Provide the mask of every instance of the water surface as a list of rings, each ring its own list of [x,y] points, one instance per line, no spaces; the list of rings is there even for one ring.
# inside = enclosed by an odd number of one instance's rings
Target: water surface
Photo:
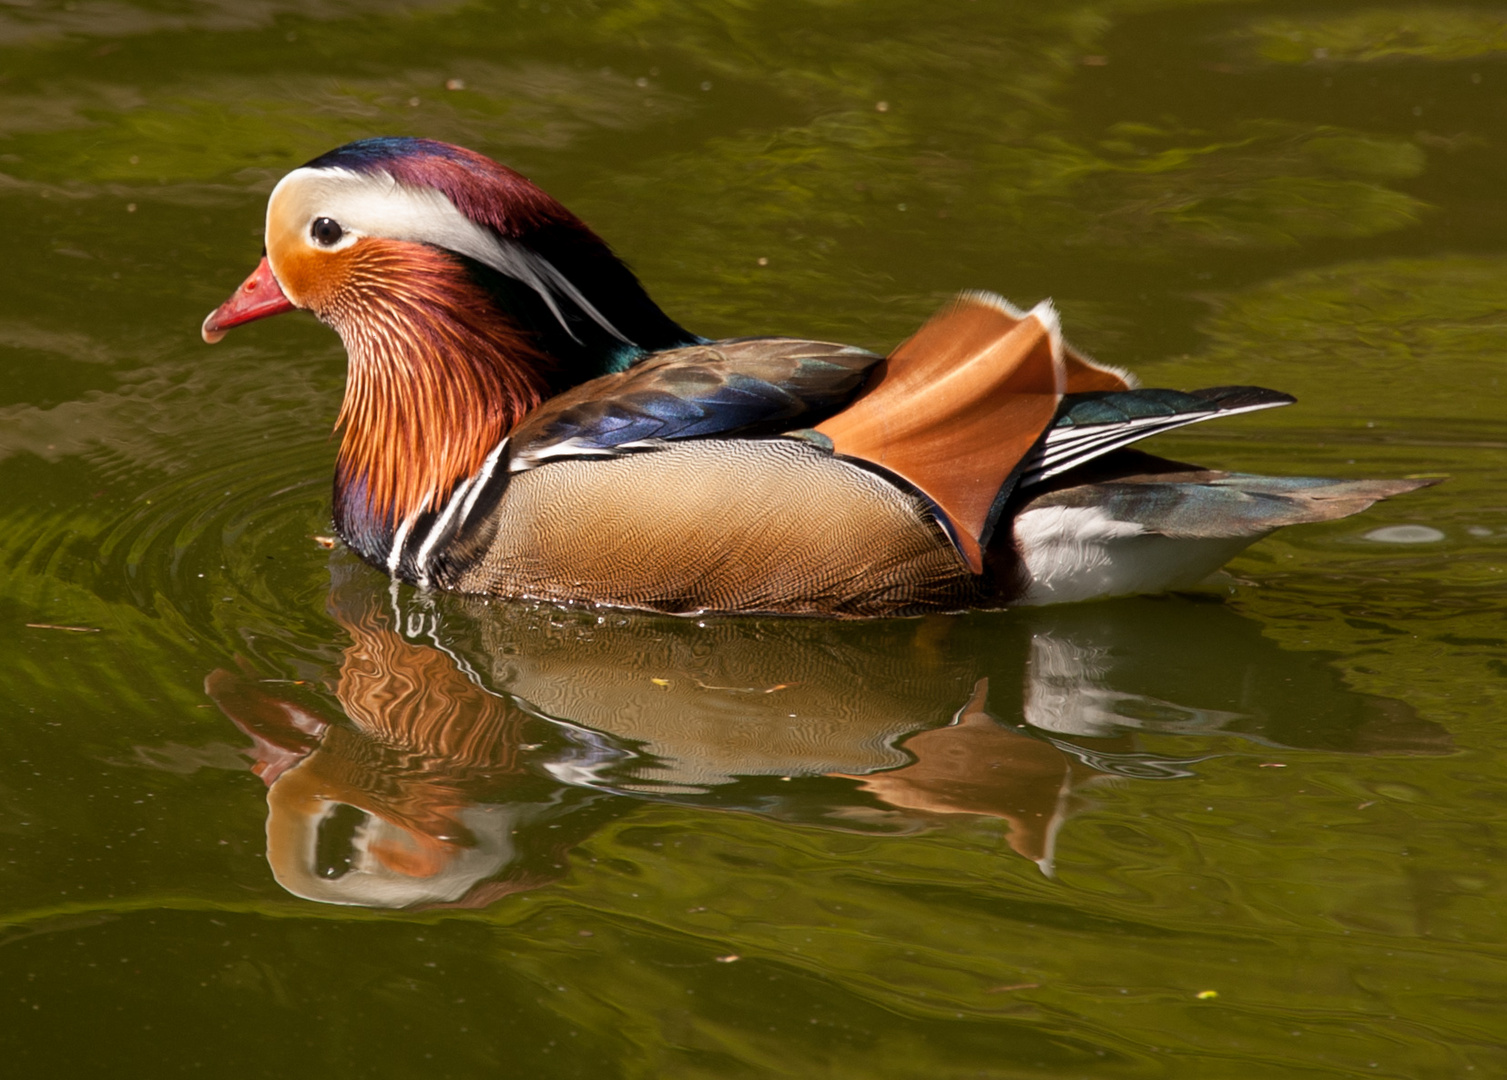
[[[0,769],[0,1041],[19,1075],[650,1076],[1453,1077],[1502,1074],[1504,765],[1499,732],[1507,667],[1507,308],[1507,39],[1499,6],[1160,2],[958,3],[136,3],[0,4],[0,439],[3,680]],[[1450,478],[1343,522],[1283,531],[1189,594],[1030,611],[860,624],[758,619],[681,620],[422,596],[323,546],[344,357],[333,335],[303,315],[249,327],[207,350],[196,327],[255,264],[265,196],[282,172],[343,141],[384,132],[463,142],[525,171],[607,236],[673,317],[708,337],[774,331],[891,347],[958,288],[990,287],[1025,305],[1051,295],[1074,342],[1158,386],[1256,383],[1295,392],[1299,405],[1159,439],[1162,454],[1251,472]]]

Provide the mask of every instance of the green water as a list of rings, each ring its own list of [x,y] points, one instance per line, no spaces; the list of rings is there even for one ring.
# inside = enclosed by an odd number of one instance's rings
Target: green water
[[[1507,11],[1496,5],[898,2],[367,4],[4,0],[0,9],[0,871],[0,1041],[8,1075],[447,1077],[1448,1077],[1505,1075],[1507,567]],[[528,173],[607,236],[671,314],[701,334],[796,333],[888,348],[958,288],[990,287],[1025,305],[1051,295],[1078,345],[1161,386],[1257,383],[1297,393],[1300,405],[1159,440],[1167,456],[1278,474],[1451,477],[1357,518],[1279,533],[1192,594],[1053,609],[860,625],[774,620],[682,621],[423,597],[322,546],[344,357],[333,335],[303,315],[243,328],[209,350],[197,326],[256,263],[265,195],[282,172],[343,141],[384,132],[469,144]]]

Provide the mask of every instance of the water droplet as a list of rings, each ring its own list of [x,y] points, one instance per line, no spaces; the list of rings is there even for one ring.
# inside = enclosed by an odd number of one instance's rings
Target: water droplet
[[[1396,544],[1410,544],[1433,543],[1446,539],[1445,533],[1435,528],[1421,525],[1400,525],[1379,528],[1366,533],[1364,538],[1374,542]]]

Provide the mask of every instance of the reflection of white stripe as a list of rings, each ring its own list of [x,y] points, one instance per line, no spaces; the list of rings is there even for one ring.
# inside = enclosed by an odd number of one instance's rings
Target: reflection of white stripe
[[[629,340],[609,322],[556,266],[518,242],[503,238],[465,216],[443,193],[433,188],[404,186],[387,173],[363,174],[337,167],[296,169],[285,176],[274,189],[268,205],[268,236],[291,233],[315,251],[339,250],[366,236],[424,243],[442,247],[474,259],[524,283],[539,294],[564,329],[577,340],[555,298],[564,295],[607,332],[625,343]],[[326,249],[309,236],[313,220],[329,216],[345,230],[341,240]]]

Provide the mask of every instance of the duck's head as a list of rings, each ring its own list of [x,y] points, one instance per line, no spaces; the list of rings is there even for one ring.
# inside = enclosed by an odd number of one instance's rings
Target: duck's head
[[[203,338],[215,343],[232,327],[295,309],[309,310],[339,333],[352,361],[341,421],[347,425],[336,502],[360,501],[376,523],[397,521],[440,500],[457,480],[473,471],[516,420],[545,397],[589,378],[621,369],[644,353],[697,340],[659,311],[627,268],[583,222],[525,177],[475,152],[424,138],[374,138],[347,144],[292,171],[275,186],[267,208],[264,258],[248,279],[202,325]]]
[[[473,151],[432,140],[390,137],[356,141],[320,156],[282,178],[268,199],[264,260],[236,293],[204,321],[205,341],[216,342],[233,326],[294,309],[307,309],[339,331],[363,316],[382,293],[405,287],[404,272],[444,276],[448,266],[462,265],[493,298],[500,311],[533,335],[583,340],[604,337],[622,347],[652,349],[690,337],[663,316],[646,318],[641,288],[622,288],[633,279],[604,243],[565,207],[520,174]],[[469,299],[461,282],[451,281],[455,295],[435,297],[441,304]]]

